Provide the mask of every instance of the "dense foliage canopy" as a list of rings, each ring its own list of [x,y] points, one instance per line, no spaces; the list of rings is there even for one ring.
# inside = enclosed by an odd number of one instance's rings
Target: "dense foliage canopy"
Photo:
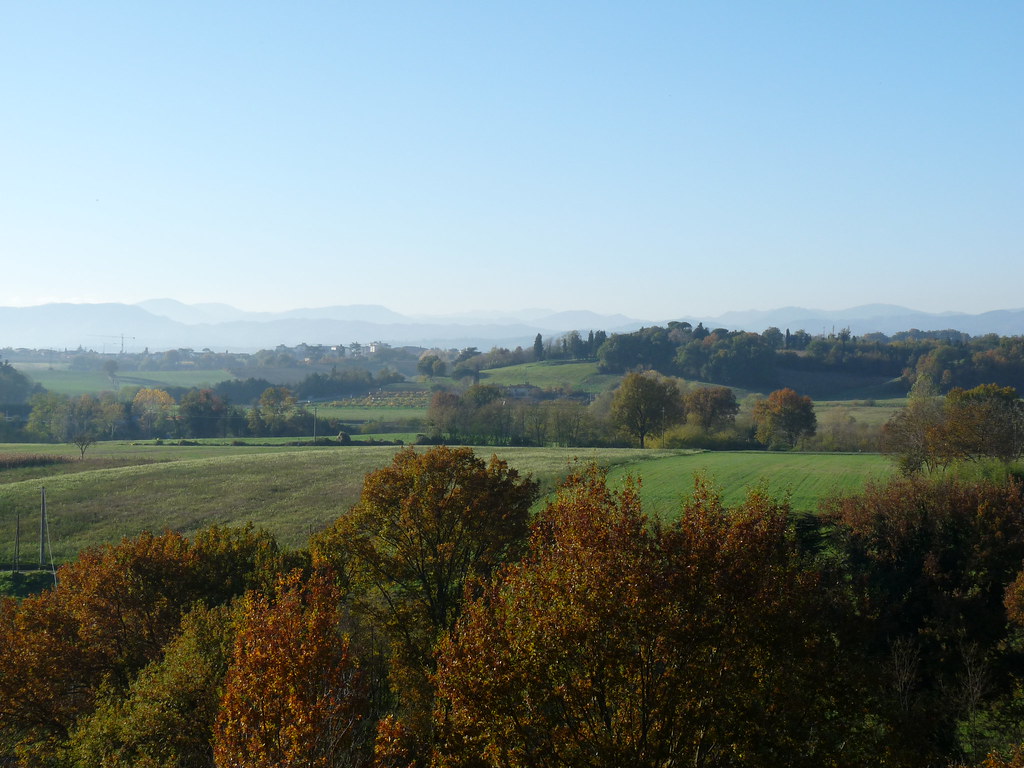
[[[652,521],[641,508],[638,479],[614,488],[596,466],[577,466],[531,518],[538,487],[499,460],[443,447],[399,451],[391,464],[366,476],[360,500],[313,540],[309,552],[281,552],[271,537],[252,528],[208,528],[189,539],[169,531],[86,551],[59,571],[57,587],[21,600],[0,598],[0,761],[31,768],[248,766],[437,766],[883,766],[1016,765],[1024,747],[1024,487],[1012,471],[970,482],[951,473],[901,478],[831,500],[816,514],[795,515],[786,502],[757,487],[730,509],[707,480],[698,477],[676,516]],[[956,408],[1003,395],[986,389],[952,399]]]

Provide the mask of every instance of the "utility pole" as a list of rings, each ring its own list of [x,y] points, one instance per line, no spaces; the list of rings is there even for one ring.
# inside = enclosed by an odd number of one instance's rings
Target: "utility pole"
[[[40,538],[40,547],[39,570],[47,570],[46,557],[46,551],[49,547],[50,561],[49,568],[52,573],[54,581],[54,587],[58,585],[56,569],[53,562],[52,545],[50,544],[47,517],[46,500],[45,487],[41,487],[41,494]]]
[[[16,509],[16,526],[14,552],[13,573],[20,573],[20,510]]]
[[[46,500],[45,487],[41,487],[41,508],[40,521],[39,544],[39,570],[44,570],[45,566],[46,519]]]

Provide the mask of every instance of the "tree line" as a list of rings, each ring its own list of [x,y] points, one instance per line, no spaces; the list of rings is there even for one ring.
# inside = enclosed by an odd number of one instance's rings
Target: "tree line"
[[[802,330],[792,333],[771,327],[760,333],[694,327],[685,322],[670,322],[666,327],[654,326],[626,334],[612,334],[596,353],[602,372],[619,373],[642,368],[689,379],[758,389],[785,386],[788,377],[797,372],[837,372],[899,378],[908,389],[920,375],[928,375],[942,393],[954,387],[968,388],[991,382],[1024,390],[1024,336],[1002,337],[995,334],[974,337],[955,331],[922,332],[912,331],[891,336],[877,333],[856,337],[847,330],[813,337]]]
[[[363,395],[405,378],[393,370],[385,369],[375,374],[361,368],[308,375],[293,388],[273,385],[265,379],[227,380],[211,388],[158,387],[124,388],[95,395],[68,396],[29,386],[25,393],[28,401],[24,410],[24,425],[4,423],[4,437],[10,441],[29,440],[73,443],[83,451],[101,439],[307,436],[315,432],[321,435],[338,434],[344,426],[339,420],[316,416],[317,426],[314,431],[314,414],[304,401],[320,398]]]
[[[177,401],[166,391],[158,388],[141,388],[131,399],[123,399],[112,394],[71,396],[49,393],[35,394],[21,438],[42,442],[67,442],[79,447],[83,456],[87,448],[99,440],[121,438],[133,439],[156,438],[184,439],[218,437],[305,436],[312,434],[314,414],[285,387],[268,387],[253,408],[236,407],[210,388],[186,390]],[[318,418],[319,434],[338,430],[338,420]]]
[[[787,386],[787,377],[798,371],[842,372],[899,378],[908,389],[920,374],[928,374],[942,393],[954,387],[969,388],[988,382],[1024,389],[1024,337],[972,336],[955,330],[921,331],[915,329],[891,335],[872,333],[856,336],[847,329],[814,335],[800,329],[793,332],[772,327],[759,332],[704,327],[702,323],[671,322],[664,326],[652,326],[629,333],[607,333],[603,330],[573,331],[545,339],[538,333],[532,346],[511,349],[496,347],[486,352],[470,346],[462,350],[430,350],[353,342],[347,345],[298,344],[250,354],[187,349],[110,355],[82,349],[73,352],[37,351],[25,359],[61,359],[77,370],[102,370],[114,377],[118,372],[191,369],[230,370],[243,379],[262,369],[309,366],[364,367],[375,371],[388,365],[401,366],[407,375],[448,376],[459,379],[477,376],[481,370],[544,360],[597,360],[603,372],[622,373],[643,368],[689,379],[763,390]],[[6,374],[0,370],[0,402],[13,403],[21,401],[3,396]],[[5,350],[9,357],[22,351]]]
[[[395,347],[379,342],[368,344],[352,342],[348,344],[329,345],[301,343],[293,346],[281,345],[252,353],[244,352],[220,352],[206,348],[199,350],[183,347],[150,352],[148,348],[141,352],[122,351],[118,353],[98,352],[94,349],[56,350],[52,349],[30,350],[5,348],[0,351],[6,358],[29,362],[61,363],[76,371],[135,372],[183,370],[227,370],[244,377],[245,373],[255,369],[340,366],[355,363],[375,369],[387,364],[414,363],[423,349],[416,347]]]
[[[685,439],[709,445],[715,439],[730,441],[733,447],[794,447],[800,438],[814,434],[814,413],[809,398],[798,399],[802,413],[799,426],[783,429],[776,422],[776,411],[754,403],[750,423],[738,429],[735,420],[741,408],[731,388],[689,386],[651,371],[626,375],[618,387],[594,401],[584,393],[542,390],[537,387],[503,387],[476,383],[460,391],[438,387],[432,397],[420,441],[504,445],[644,445],[654,436],[667,446],[675,444],[665,437],[672,428],[688,423],[695,431]],[[337,434],[345,427],[339,420],[319,417],[314,431],[314,415],[306,400],[362,395],[403,379],[401,375],[386,369],[374,374],[366,370],[348,369],[311,373],[293,387],[278,386],[263,378],[225,380],[212,388],[156,387],[129,388],[93,395],[68,396],[29,387],[24,427],[7,426],[7,439],[73,443],[84,453],[91,444],[103,439],[303,436]],[[766,402],[773,404],[792,390],[771,393]],[[477,350],[469,347],[464,360],[475,359]],[[432,370],[437,370],[437,359],[425,357]]]
[[[538,360],[596,359],[601,371],[620,373],[651,371],[678,378],[681,396],[698,380],[774,393],[792,389],[787,380],[805,381],[808,375],[837,373],[890,377],[908,388],[927,381],[936,396],[990,385],[1024,387],[1024,338],[989,335],[974,338],[952,330],[855,337],[847,329],[819,336],[770,328],[759,334],[678,322],[625,334],[573,333],[545,340],[538,334],[532,348],[439,350],[422,353],[415,367],[436,391],[421,441],[535,445],[600,445],[645,444],[654,436],[665,447],[791,447],[796,444],[828,450],[884,450],[906,454],[897,435],[918,434],[919,455],[940,458],[917,461],[916,466],[938,465],[978,451],[941,437],[941,430],[931,429],[927,442],[909,421],[891,424],[885,432],[836,417],[815,425],[807,415],[796,429],[783,423],[767,404],[741,403],[739,417],[705,424],[699,408],[663,407],[658,415],[635,414],[631,425],[620,403],[612,410],[614,394],[603,395],[586,408],[583,393],[499,390],[480,384],[480,370]],[[178,438],[214,437],[299,436],[311,434],[313,418],[301,401],[358,395],[403,378],[387,366],[375,372],[349,365],[313,372],[290,386],[283,402],[260,404],[262,396],[277,386],[260,376],[222,382],[208,391],[163,387],[174,402],[171,419],[156,401],[136,404],[131,388],[119,406],[109,394],[73,402],[41,391],[9,364],[0,365],[0,399],[9,403],[0,431],[5,440],[33,438],[79,442],[78,438],[172,436]],[[260,352],[252,358],[273,365],[273,355],[306,355],[302,359],[322,361],[332,348],[303,345]],[[168,365],[193,364],[202,359],[225,364],[217,352],[170,349],[161,359]],[[116,384],[119,359],[82,352],[82,365],[105,366]],[[343,425],[326,421],[316,430],[319,435],[340,432]],[[372,353],[380,358],[409,352],[381,346]],[[440,376],[474,382],[467,387],[435,382]],[[20,429],[18,419],[30,421],[31,430]],[[348,355],[364,354],[359,344]]]
[[[799,515],[760,488],[733,509],[700,477],[673,519],[648,519],[635,481],[613,489],[597,466],[577,466],[535,516],[529,513],[539,487],[496,458],[485,461],[466,448],[437,447],[426,451],[402,450],[390,465],[366,475],[360,500],[311,541],[308,550],[286,552],[253,527],[143,536],[84,552],[59,571],[57,587],[24,600],[0,600],[0,755],[11,764],[68,768],[103,766],[318,766],[553,768],[557,766],[1018,766],[1024,731],[1024,489],[1016,478],[967,482],[950,477],[902,478],[826,502],[817,515]]]
[[[627,374],[616,389],[595,398],[580,393],[478,384],[460,391],[439,388],[432,397],[425,419],[416,442],[508,445],[617,446],[654,444],[660,447],[747,448],[835,450],[881,450],[893,456],[904,472],[947,467],[958,462],[995,458],[1009,463],[1024,454],[1024,409],[1015,389],[987,383],[968,390],[957,387],[942,397],[927,374],[919,374],[907,407],[899,411],[881,428],[859,424],[840,409],[824,421],[822,433],[812,399],[787,387],[740,402],[730,387],[698,385],[647,371]],[[5,421],[6,439],[69,442],[84,452],[97,440],[119,438],[290,437],[345,435],[341,421],[317,416],[298,395],[363,393],[396,380],[398,373],[349,371],[310,375],[293,390],[262,379],[229,380],[212,389],[180,389],[176,400],[167,389],[140,388],[133,395],[107,393],[74,397],[39,391],[30,398],[23,430]],[[231,404],[234,397],[247,399],[247,408]]]
[[[662,447],[684,447],[683,443],[708,446],[730,440],[732,447],[763,447],[793,449],[801,439],[815,434],[816,418],[811,399],[786,388],[754,401],[747,426],[737,428],[737,416],[742,409],[732,388],[721,386],[690,386],[652,371],[628,373],[616,388],[590,403],[589,398],[557,393],[547,397],[539,390],[518,398],[510,389],[484,384],[470,386],[462,393],[444,390],[434,393],[426,418],[432,430],[430,439],[452,443],[496,445],[629,446],[647,447],[651,438],[657,438]],[[671,430],[685,425],[693,428],[685,435]]]

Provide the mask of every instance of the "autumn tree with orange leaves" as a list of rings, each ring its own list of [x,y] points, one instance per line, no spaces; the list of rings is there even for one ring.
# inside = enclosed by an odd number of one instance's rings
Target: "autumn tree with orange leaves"
[[[141,668],[157,657],[178,626],[186,605],[197,597],[187,576],[189,558],[187,541],[176,533],[157,537],[145,535],[118,545],[84,551],[76,562],[59,569],[59,587],[27,599],[20,604],[6,603],[0,635],[5,652],[0,659],[0,730],[12,735],[22,759],[36,759],[63,746],[78,717],[90,710],[102,681],[124,688]]]
[[[28,765],[41,765],[70,749],[69,739],[81,719],[92,713],[102,686],[108,696],[124,696],[140,671],[164,655],[168,643],[180,630],[182,618],[199,600],[209,604],[225,603],[248,587],[265,581],[254,572],[277,567],[279,560],[276,544],[268,536],[247,528],[207,530],[191,541],[173,531],[157,536],[146,533],[122,543],[84,550],[75,561],[58,569],[58,587],[18,602],[5,598],[0,606],[0,726],[0,757],[15,753]]]
[[[787,765],[834,765],[843,760],[826,713],[837,704],[838,676],[834,650],[819,627],[824,613],[817,575],[801,563],[787,525],[787,508],[756,492],[734,511],[725,509],[717,495],[701,481],[678,523],[660,529],[643,516],[635,484],[613,493],[600,470],[592,468],[570,478],[535,524],[526,560],[504,569],[466,613],[439,652],[439,766],[520,768],[556,766]]]
[[[536,494],[536,484],[494,456],[488,463],[477,457],[471,449],[440,446],[421,453],[412,448],[397,453],[391,465],[366,475],[360,501],[313,542],[314,562],[344,570],[355,599],[354,611],[383,638],[390,682],[401,726],[389,721],[389,733],[412,733],[422,760],[429,745],[434,694],[434,645],[459,617],[467,581],[486,578],[495,567],[521,550],[526,538],[530,506]]]
[[[338,587],[322,573],[305,582],[299,570],[281,579],[273,599],[250,592],[243,603],[235,639],[233,661],[229,669],[214,738],[215,764],[221,768],[328,768],[342,763],[341,755],[359,752],[367,701],[363,679],[349,650]]]
[[[767,398],[755,402],[752,415],[755,426],[757,440],[768,447],[794,448],[801,437],[814,435],[817,427],[817,423],[812,400],[809,396],[801,395],[788,387],[771,392]]]

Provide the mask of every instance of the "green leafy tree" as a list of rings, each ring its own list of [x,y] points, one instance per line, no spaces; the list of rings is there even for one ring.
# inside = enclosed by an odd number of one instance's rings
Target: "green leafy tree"
[[[31,408],[27,424],[27,429],[30,434],[40,441],[53,441],[62,439],[63,431],[63,420],[69,397],[49,392],[43,392],[33,395],[30,401]]]
[[[42,440],[66,442],[76,445],[79,449],[83,458],[87,448],[95,443],[105,424],[105,415],[103,404],[94,396],[87,394],[74,398],[50,393],[38,393],[31,400],[31,410],[27,426],[30,433]]]
[[[476,382],[479,378],[479,370],[472,365],[465,363],[459,363],[461,364],[454,365],[451,372],[451,377],[457,380],[472,379]]]
[[[686,393],[683,399],[687,421],[695,423],[706,433],[722,430],[734,424],[736,415],[739,411],[739,405],[732,389],[725,387],[698,387]]]
[[[417,361],[417,371],[425,377],[433,377],[435,369],[437,363],[443,363],[437,354],[425,354]]]
[[[938,446],[941,440],[941,428],[943,421],[943,407],[930,377],[919,376],[910,393],[907,406],[893,415],[883,427],[881,445],[883,453],[894,457],[903,474],[911,474],[925,467],[932,469],[940,464],[940,453]]]
[[[267,594],[272,592],[278,575],[291,568],[300,567],[307,563],[302,553],[282,553],[273,535],[248,523],[240,526],[210,526],[199,531],[192,537],[190,550],[194,558],[192,577],[197,584],[197,589],[208,603],[215,604],[226,603],[249,590]]]
[[[256,435],[272,435],[276,436],[286,434],[288,430],[289,421],[296,413],[297,399],[288,387],[271,386],[263,391],[256,407],[248,412],[247,421],[250,431]]]
[[[1018,481],[969,483],[949,476],[933,478],[914,476],[871,485],[862,493],[832,500],[823,511],[824,521],[834,532],[833,546],[844,555],[848,581],[860,606],[864,636],[859,644],[875,662],[877,672],[864,675],[870,687],[864,699],[872,704],[895,765],[944,764],[971,741],[981,741],[979,715],[998,702],[1006,703],[1012,697],[1009,672],[1020,676],[1021,652],[1014,637],[1013,589],[1024,561],[1024,489]]]
[[[19,405],[27,401],[35,387],[29,378],[16,369],[7,360],[1,360],[0,365],[0,404],[7,405]]]
[[[618,373],[642,367],[664,372],[673,370],[673,358],[676,348],[670,338],[670,332],[664,328],[654,326],[627,334],[613,334],[602,343],[598,351],[599,371],[610,373]]]
[[[984,384],[969,390],[954,387],[943,400],[935,395],[933,389],[919,384],[927,378],[920,376],[906,407],[892,416],[883,429],[883,451],[895,458],[902,471],[907,474],[926,468],[930,470],[960,461],[994,458],[1007,462],[1018,459],[1024,451],[1024,404],[1013,387],[1002,387],[995,384]]]
[[[580,334],[577,330],[572,330],[562,339],[569,359],[579,359],[587,356],[587,344],[582,338]]]
[[[776,380],[776,353],[769,340],[755,333],[739,332],[730,332],[723,329],[716,329],[708,335],[702,337],[694,331],[690,333],[689,338],[675,352],[674,361],[676,372],[685,377],[739,386],[764,387],[772,385]]]
[[[763,331],[761,336],[765,343],[771,348],[775,350],[782,349],[786,342],[786,338],[779,328],[772,326]]]
[[[812,399],[808,396],[801,396],[789,387],[771,392],[767,399],[756,401],[753,411],[753,419],[757,429],[756,434],[758,441],[767,446],[794,448],[801,437],[814,435],[816,428],[816,419]]]
[[[291,390],[286,387],[269,387],[260,395],[259,406],[265,409],[275,418],[284,418],[290,410],[294,408],[296,404],[296,399]]]
[[[119,365],[117,361],[112,359],[104,360],[103,367],[102,365],[104,371],[110,379],[111,385],[115,390],[120,387],[118,376]]]
[[[120,399],[112,392],[101,393],[99,400],[97,426],[99,433],[110,439],[114,439],[118,431],[127,427],[130,421],[129,403]]]
[[[651,372],[626,374],[615,393],[611,407],[611,418],[617,426],[637,439],[641,448],[645,447],[646,438],[650,435],[662,432],[666,427],[682,422],[685,417],[682,398],[675,381]]]
[[[183,618],[181,632],[166,645],[162,656],[145,667],[131,683],[125,696],[112,687],[101,688],[95,711],[80,720],[70,737],[69,751],[77,765],[110,768],[185,768],[213,764],[213,730],[218,713],[233,642],[232,611],[225,606],[208,607],[201,603]]]
[[[193,389],[183,395],[180,400],[177,414],[179,427],[183,434],[190,437],[215,437],[222,433],[224,426],[222,422],[228,411],[227,404],[211,389]]]
[[[173,416],[174,400],[165,390],[153,388],[142,388],[136,394],[132,401],[132,409],[140,429],[146,437],[161,434],[169,428]]]

